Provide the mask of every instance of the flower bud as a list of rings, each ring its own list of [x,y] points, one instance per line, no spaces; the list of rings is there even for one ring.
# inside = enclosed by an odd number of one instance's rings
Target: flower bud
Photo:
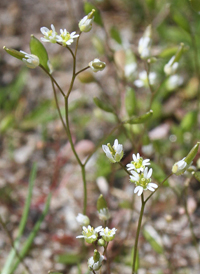
[[[89,270],[94,271],[96,271],[100,269],[102,265],[102,261],[104,260],[104,256],[103,255],[99,255],[101,254],[96,250],[94,250],[94,256],[90,258],[89,258],[88,262],[88,266]]]
[[[19,51],[24,54],[24,58],[22,58],[22,60],[26,65],[28,68],[32,68],[33,69],[37,67],[37,65],[38,67],[40,62],[39,59],[36,55],[32,54],[29,54],[23,51]]]
[[[80,213],[79,213],[76,218],[77,222],[82,226],[88,226],[90,224],[90,220],[89,220],[88,216],[84,215]]]
[[[99,246],[105,246],[106,244],[104,240],[103,239],[99,239],[97,243],[98,243]]]
[[[183,174],[190,166],[198,151],[198,148],[200,143],[198,142],[191,150],[186,157],[179,161],[174,164],[172,168],[172,173],[173,173],[178,176]]]
[[[106,63],[99,60],[100,59],[95,58],[94,60],[89,63],[90,68],[95,72],[101,71],[105,68],[106,64]]]
[[[93,17],[95,10],[96,9],[92,9],[92,10],[87,16],[83,17],[84,18],[80,20],[79,24],[79,28],[81,32],[88,32],[90,31],[92,27],[92,23],[94,19],[94,15]]]

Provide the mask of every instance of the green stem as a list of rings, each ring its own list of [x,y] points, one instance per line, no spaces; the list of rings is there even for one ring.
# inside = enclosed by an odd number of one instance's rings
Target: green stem
[[[41,65],[40,66],[43,70],[50,78],[56,85],[63,96],[64,98],[65,96],[65,95],[63,91],[57,82],[51,74]]]
[[[137,251],[139,237],[142,221],[145,205],[145,203],[143,194],[142,192],[141,199],[141,208],[138,224],[136,235],[135,243],[134,247],[133,260],[132,270],[132,274],[136,274],[136,263],[137,253],[138,249]]]
[[[83,165],[82,164],[81,169],[83,182],[84,194],[84,201],[83,214],[86,215],[87,201],[87,192],[86,179],[85,170],[85,166]]]
[[[145,201],[145,205],[147,201],[151,198],[154,193],[156,193],[157,190],[163,185],[165,181],[168,181],[166,180],[174,174],[172,173],[168,175],[159,185],[157,189],[155,189],[155,191],[151,193],[147,199]]]
[[[119,164],[124,170],[128,175],[132,175],[121,162],[118,162]]]
[[[89,68],[91,67],[89,66],[88,66],[84,68],[77,72],[76,72],[75,76],[76,76],[80,73],[88,69]]]
[[[53,80],[51,79],[52,86],[54,94],[54,98],[55,98],[56,105],[60,119],[64,128],[67,134],[67,130],[66,125],[63,119],[60,109],[57,96]]]

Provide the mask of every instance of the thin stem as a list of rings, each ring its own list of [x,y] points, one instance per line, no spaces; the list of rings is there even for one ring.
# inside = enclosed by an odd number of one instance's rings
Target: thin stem
[[[69,118],[68,113],[69,115],[68,106],[68,97],[65,97],[65,111],[66,125],[68,138],[73,152],[77,160],[77,161],[82,168],[82,163],[75,149],[72,138],[69,125]]]
[[[142,192],[141,199],[141,208],[138,224],[136,235],[135,243],[134,247],[133,260],[132,270],[132,274],[136,274],[136,263],[137,253],[138,249],[137,251],[139,237],[142,221],[145,205],[143,193]]]
[[[145,205],[147,202],[158,189],[163,185],[165,181],[168,181],[166,180],[174,174],[172,173],[168,175],[159,185],[157,189],[155,189],[155,191],[151,193],[147,199],[145,201]]]
[[[84,68],[77,72],[76,72],[75,76],[76,76],[80,73],[88,69],[89,68],[91,67],[89,66],[88,66]]]
[[[128,175],[132,175],[125,167],[121,162],[118,162],[119,164],[124,170]]]
[[[95,274],[97,273],[93,270],[92,269],[93,274]]]
[[[76,58],[77,53],[79,40],[82,32],[80,32],[78,37],[76,41],[76,43],[75,54],[74,54]]]
[[[25,264],[24,258],[21,257],[18,251],[15,246],[14,239],[13,241],[12,237],[7,228],[6,225],[2,219],[0,215],[0,223],[7,234],[10,241],[12,247],[15,252],[17,257],[22,264],[29,274],[32,274],[32,272],[26,263]]]
[[[64,98],[65,96],[65,95],[63,91],[57,82],[51,74],[41,65],[40,66],[43,70],[51,79],[56,85],[63,96]]]
[[[54,94],[54,98],[55,98],[56,105],[59,115],[61,121],[64,128],[67,134],[67,130],[66,125],[63,119],[60,109],[57,96],[53,80],[51,79],[52,86]]]
[[[83,214],[86,215],[87,201],[87,192],[86,179],[85,170],[85,166],[82,165],[81,168],[83,182],[84,194],[84,201]]]

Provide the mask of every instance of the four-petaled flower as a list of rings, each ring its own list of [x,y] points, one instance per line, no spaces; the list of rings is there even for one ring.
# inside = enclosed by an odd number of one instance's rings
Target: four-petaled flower
[[[149,159],[145,159],[144,161],[142,157],[140,157],[140,155],[141,154],[137,153],[137,157],[135,154],[132,155],[133,161],[130,161],[132,162],[126,165],[127,166],[127,170],[129,171],[131,170],[135,170],[139,173],[144,171],[145,166],[150,165],[149,161],[151,160]]]
[[[113,229],[109,229],[108,227],[105,228],[100,231],[100,237],[101,235],[103,239],[107,242],[112,241],[114,239],[116,231],[118,230],[114,228]]]
[[[76,238],[84,238],[87,243],[92,243],[96,241],[98,237],[98,233],[101,231],[102,227],[103,226],[100,226],[94,229],[94,228],[89,225],[88,225],[87,229],[84,225],[83,228],[82,235],[77,236]]]
[[[56,41],[60,43],[62,43],[63,46],[70,45],[72,44],[74,40],[72,39],[79,37],[79,34],[76,34],[76,32],[72,32],[71,35],[65,28],[64,30],[60,29],[60,35],[57,35],[56,37]]]
[[[44,42],[47,42],[56,43],[57,39],[56,41],[57,37],[57,31],[56,33],[55,28],[53,24],[51,24],[51,30],[49,30],[49,29],[45,27],[41,27],[40,30],[44,36],[45,37],[43,37],[40,39]]]
[[[102,145],[102,147],[103,151],[107,154],[106,155],[112,163],[118,162],[122,159],[123,155],[123,146],[120,144],[118,144],[118,140],[116,139],[115,138],[114,144],[112,147],[109,142],[107,145]]]
[[[148,167],[146,167],[143,173],[139,174],[135,171],[130,171],[132,175],[130,175],[130,181],[134,183],[135,183],[136,187],[134,190],[134,193],[138,193],[137,194],[139,197],[143,192],[143,191],[148,189],[149,190],[153,192],[158,187],[157,184],[153,183],[151,183],[152,167],[148,172]]]
[[[22,60],[26,65],[28,67],[33,69],[37,67],[37,65],[38,67],[40,62],[39,59],[36,55],[26,53],[26,52],[20,50],[20,52],[24,54],[24,58],[22,58]]]

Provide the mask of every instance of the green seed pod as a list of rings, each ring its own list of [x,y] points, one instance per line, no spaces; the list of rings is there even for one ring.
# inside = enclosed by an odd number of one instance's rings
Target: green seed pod
[[[140,124],[145,122],[149,120],[153,114],[153,110],[148,111],[150,112],[145,113],[145,114],[138,117],[135,117],[127,121],[126,123],[133,124]]]
[[[105,199],[102,194],[101,194],[98,199],[97,202],[97,210],[99,211],[104,208],[107,208],[107,204]]]
[[[20,60],[22,60],[24,58],[24,54],[19,51],[18,51],[14,49],[10,49],[4,46],[3,48],[7,53],[16,58]]]
[[[130,116],[134,115],[136,110],[136,97],[134,89],[130,88],[129,87],[126,91],[125,100],[125,105],[127,114]]]
[[[184,160],[189,166],[195,157],[198,151],[199,146],[200,142],[197,142],[197,143],[190,151]]]

